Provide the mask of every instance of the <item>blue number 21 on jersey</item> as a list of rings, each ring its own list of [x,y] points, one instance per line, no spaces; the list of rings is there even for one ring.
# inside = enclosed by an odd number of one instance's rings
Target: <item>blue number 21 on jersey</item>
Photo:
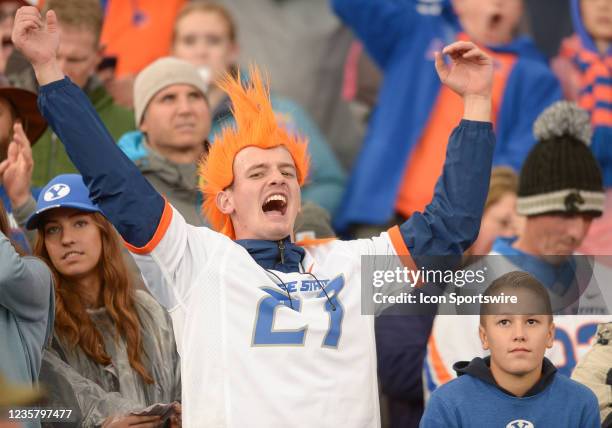
[[[303,345],[307,327],[295,330],[273,330],[275,313],[282,306],[291,307],[286,293],[277,289],[265,287],[261,289],[270,295],[259,301],[253,339],[253,345],[257,346],[268,345]],[[329,298],[324,307],[330,318],[329,328],[321,346],[336,348],[341,336],[344,311],[338,296],[344,285],[344,276],[338,276],[325,286],[325,290]],[[303,302],[295,297],[292,301],[293,310],[301,312]],[[326,296],[322,289],[316,297],[321,298]]]

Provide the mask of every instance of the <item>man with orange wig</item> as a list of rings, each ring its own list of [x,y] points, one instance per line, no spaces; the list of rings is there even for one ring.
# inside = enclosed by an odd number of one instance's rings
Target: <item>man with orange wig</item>
[[[55,59],[58,41],[56,21],[52,11],[43,18],[35,8],[23,8],[17,13],[13,41],[33,65],[40,84],[40,110],[66,146],[71,159],[80,170],[94,200],[119,231],[132,252],[152,258],[162,270],[168,293],[176,304],[172,309],[181,363],[183,386],[183,421],[186,426],[271,427],[288,426],[380,426],[373,317],[361,315],[361,271],[363,255],[399,256],[412,267],[419,266],[425,255],[457,256],[476,238],[487,191],[494,141],[490,120],[492,61],[472,44],[464,41],[446,47],[437,57],[436,65],[442,81],[462,97],[465,105],[464,119],[450,137],[446,164],[433,201],[424,212],[370,240],[293,243],[292,225],[300,208],[300,185],[307,181],[308,165],[305,141],[290,135],[275,120],[267,89],[255,68],[248,85],[228,77],[223,84],[235,108],[236,128],[225,129],[201,165],[202,190],[205,194],[204,212],[215,230],[188,225],[180,214],[151,187],[127,158],[117,149],[83,93],[61,74]],[[444,63],[443,55],[450,56],[452,64]]]

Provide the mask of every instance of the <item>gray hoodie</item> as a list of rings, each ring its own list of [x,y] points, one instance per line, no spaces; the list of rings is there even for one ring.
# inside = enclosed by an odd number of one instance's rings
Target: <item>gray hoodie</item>
[[[37,382],[41,365],[41,356],[43,348],[51,336],[54,318],[54,298],[52,276],[44,262],[32,257],[20,257],[6,236],[0,232],[0,372],[10,381],[20,384],[31,384]],[[27,427],[36,427],[41,425],[37,422],[29,421],[23,424]]]

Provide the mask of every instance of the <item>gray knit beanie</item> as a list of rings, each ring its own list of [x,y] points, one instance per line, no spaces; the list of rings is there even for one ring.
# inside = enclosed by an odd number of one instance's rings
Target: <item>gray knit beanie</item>
[[[137,126],[140,125],[147,107],[151,99],[161,90],[168,86],[178,84],[186,84],[194,86],[201,91],[206,97],[207,85],[201,77],[196,67],[188,62],[177,58],[169,57],[165,57],[159,59],[152,63],[140,72],[135,80],[134,89],[134,101],[135,121]]]
[[[579,214],[583,213],[598,216],[602,214],[604,205],[603,179],[600,168],[589,147],[591,141],[592,131],[589,114],[575,104],[567,101],[559,101],[542,112],[534,124],[534,135],[538,141],[527,156],[520,173],[517,206],[518,213],[526,216],[553,213]]]

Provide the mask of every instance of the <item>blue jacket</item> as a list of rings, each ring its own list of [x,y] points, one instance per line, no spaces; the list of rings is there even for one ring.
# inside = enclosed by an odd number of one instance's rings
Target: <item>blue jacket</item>
[[[326,209],[333,218],[340,204],[346,180],[346,175],[322,133],[304,109],[300,105],[290,100],[271,93],[271,101],[274,111],[281,116],[284,123],[290,130],[306,137],[309,142],[308,149],[311,159],[309,178],[307,183],[302,189],[302,197],[304,201],[311,201]],[[231,103],[228,96],[224,100],[213,113],[212,126],[209,139],[214,144],[215,136],[219,134],[224,127],[233,126],[235,121],[231,112]],[[248,75],[242,71],[242,79],[248,81]]]
[[[599,406],[595,394],[585,386],[555,372],[554,367],[548,360],[544,360],[542,376],[539,382],[523,397],[517,397],[497,385],[490,372],[488,359],[475,358],[468,365],[461,363],[455,365],[459,377],[436,389],[431,396],[420,424],[421,428],[497,427],[524,428],[530,427],[581,428],[600,428]]]
[[[449,1],[439,2],[445,7],[437,14],[421,14],[420,4],[413,0],[331,0],[335,11],[346,24],[351,27],[364,44],[368,52],[384,73],[384,81],[379,93],[379,101],[372,115],[362,149],[353,169],[343,201],[335,221],[336,228],[343,231],[351,224],[386,224],[393,215],[397,196],[409,155],[420,139],[440,90],[440,82],[434,67],[433,52],[455,40],[460,28]],[[496,123],[497,146],[495,150],[494,164],[511,166],[518,170],[535,141],[532,132],[533,121],[544,108],[562,97],[559,84],[530,40],[526,38],[519,38],[506,46],[489,46],[493,51],[518,54],[518,59],[509,77]]]
[[[68,79],[68,77],[40,87],[38,102],[40,111],[66,147],[71,160],[80,172],[90,192],[91,199],[99,206],[127,243],[135,247],[143,247],[153,238],[161,219],[165,204],[164,199],[147,181],[128,157],[116,145],[83,92]],[[423,213],[416,213],[399,227],[406,245],[417,265],[421,266],[423,262],[421,256],[434,255],[461,255],[477,237],[487,192],[495,140],[490,123],[467,121],[463,120],[450,137],[443,176],[437,183],[433,200]]]

